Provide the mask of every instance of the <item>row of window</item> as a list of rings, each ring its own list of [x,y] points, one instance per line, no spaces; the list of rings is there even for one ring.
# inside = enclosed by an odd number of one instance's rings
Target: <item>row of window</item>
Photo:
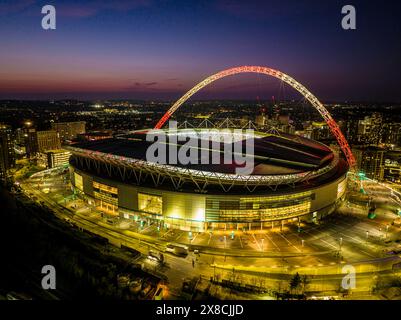
[[[219,212],[218,219],[213,221],[265,221],[277,219],[285,219],[294,217],[309,213],[311,206],[311,202],[307,201],[302,203],[290,206],[285,207],[273,208],[254,210],[220,210]],[[206,216],[207,220],[212,221],[213,217]]]
[[[103,193],[118,195],[118,188],[107,185],[97,182],[93,181],[93,186],[94,190],[98,191],[99,192],[105,192]]]
[[[244,198],[229,200],[221,200],[221,198],[207,198],[205,205],[206,221],[251,221],[270,220],[280,218],[289,218],[309,213],[310,212],[311,202],[314,198],[315,194],[311,192],[305,192],[296,194],[265,197],[260,197]],[[138,193],[138,211],[152,214],[163,215],[163,201],[162,196],[142,193]],[[118,208],[118,188],[93,181],[94,198],[102,202],[107,203]],[[81,175],[75,173],[75,185],[78,189],[83,190],[83,183]],[[344,183],[340,183],[338,191],[338,195],[343,194],[345,187]]]
[[[301,202],[307,200],[315,200],[315,194],[311,192],[304,192],[302,193],[276,196],[272,197],[243,198],[238,199],[226,200],[222,200],[219,198],[207,198],[206,203],[206,208],[212,209],[231,210],[259,209],[276,207],[278,203],[280,207],[281,206],[286,206]]]

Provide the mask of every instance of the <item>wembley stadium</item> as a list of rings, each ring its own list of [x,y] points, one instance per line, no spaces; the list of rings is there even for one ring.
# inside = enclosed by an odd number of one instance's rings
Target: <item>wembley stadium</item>
[[[69,147],[72,153],[70,164],[72,186],[83,199],[106,214],[127,219],[154,221],[168,227],[186,230],[203,231],[215,228],[255,228],[274,227],[275,223],[296,222],[303,220],[318,220],[333,212],[345,195],[348,170],[355,167],[355,159],[348,144],[339,127],[322,103],[303,85],[283,72],[263,66],[240,66],[221,71],[206,78],[188,91],[170,107],[152,130],[163,131],[162,127],[178,108],[197,92],[214,81],[241,73],[255,73],[271,76],[287,84],[300,93],[320,114],[335,138],[346,160],[341,159],[339,154],[323,144],[298,136],[276,132],[254,133],[252,156],[253,161],[252,172],[245,174],[237,174],[241,164],[235,161],[226,165],[224,161],[214,162],[202,155],[202,150],[215,151],[213,136],[225,135],[222,128],[209,135],[206,128],[198,128],[196,133],[206,133],[207,141],[200,139],[196,145],[191,145],[191,150],[199,156],[196,161],[185,165],[167,160],[166,162],[148,161],[147,152],[151,144],[146,137],[150,130],[144,130],[113,138],[89,143],[82,143]],[[168,137],[164,143],[179,153],[186,145],[186,141],[178,143],[180,137],[186,134],[185,128],[166,133]],[[246,145],[249,138],[246,133],[232,130],[227,133],[232,137],[231,143]],[[219,141],[220,159],[224,158],[226,142]],[[245,158],[249,155],[242,148],[240,152]]]
[[[348,164],[328,147],[318,142],[295,135],[280,133],[268,133],[254,132],[254,160],[252,173],[247,175],[236,174],[237,163],[225,164],[222,158],[218,165],[208,161],[200,161],[194,164],[163,164],[147,161],[146,152],[152,143],[145,138],[149,132],[142,130],[114,138],[77,144],[69,147],[72,154],[70,161],[71,181],[74,188],[81,197],[106,215],[135,220],[147,219],[163,223],[169,227],[185,230],[204,231],[213,228],[227,228],[228,224],[241,228],[271,227],[276,223],[319,219],[333,212],[345,194]],[[178,129],[175,134],[170,133],[166,143],[168,147],[177,141],[175,135],[185,135],[188,129]],[[199,144],[191,147],[197,151],[205,146],[205,141],[199,140]],[[242,143],[246,143],[247,135],[235,133]],[[185,145],[186,141],[178,142],[177,153]],[[204,133],[212,129],[198,128],[197,132]],[[212,137],[206,144],[213,150]],[[225,134],[234,134],[234,130],[225,129]],[[224,158],[224,152],[220,152],[220,157]],[[217,133],[224,133],[221,128]]]

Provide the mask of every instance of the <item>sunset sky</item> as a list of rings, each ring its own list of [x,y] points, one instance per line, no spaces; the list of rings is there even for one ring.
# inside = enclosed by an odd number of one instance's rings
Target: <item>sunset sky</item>
[[[16,0],[0,2],[0,99],[52,99],[69,98],[90,99],[121,98],[144,99],[175,99],[207,76],[223,69],[241,65],[258,65],[276,68],[294,77],[323,100],[401,101],[401,8],[400,1],[299,1],[295,0],[237,1],[158,1],[154,0],[112,1],[52,1]],[[264,76],[254,75],[239,75],[228,79],[224,79],[201,92],[194,98],[265,98],[279,94],[279,83]],[[357,30],[346,31],[341,28],[341,7],[349,2],[356,6],[357,14]],[[41,7],[46,4],[55,5],[57,12],[57,30],[43,30],[41,26]],[[288,87],[288,96],[292,93]]]

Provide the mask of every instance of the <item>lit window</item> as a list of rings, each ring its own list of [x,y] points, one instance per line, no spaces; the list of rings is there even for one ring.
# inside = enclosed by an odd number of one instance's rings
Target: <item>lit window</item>
[[[162,198],[161,196],[145,194],[143,193],[138,193],[138,208],[140,211],[157,214],[160,215],[162,214]]]

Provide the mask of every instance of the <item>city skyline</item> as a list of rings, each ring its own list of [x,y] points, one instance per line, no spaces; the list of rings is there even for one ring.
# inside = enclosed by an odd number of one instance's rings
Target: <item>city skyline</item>
[[[323,100],[354,101],[400,101],[398,71],[400,67],[400,26],[395,16],[401,5],[393,0],[380,7],[367,1],[354,2],[357,12],[357,30],[341,29],[341,3],[337,1],[323,4],[316,1],[307,4],[291,1],[255,2],[249,5],[225,1],[187,3],[183,2],[137,1],[120,1],[117,6],[110,1],[89,1],[82,4],[76,1],[56,1],[57,30],[43,30],[40,25],[44,1],[15,1],[7,1],[0,5],[1,26],[0,31],[4,49],[0,53],[3,68],[0,77],[0,99],[162,99],[175,100],[197,83],[214,72],[239,65],[260,65],[279,69],[292,75]],[[192,99],[257,98],[268,99],[273,95],[282,95],[285,99],[295,96],[289,87],[283,92],[278,81],[255,75],[239,75],[221,81]]]

